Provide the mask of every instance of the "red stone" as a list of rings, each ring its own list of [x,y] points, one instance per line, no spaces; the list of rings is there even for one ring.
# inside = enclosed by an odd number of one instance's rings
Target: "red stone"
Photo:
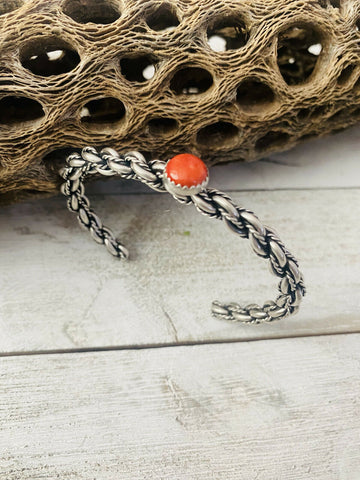
[[[178,185],[185,187],[193,187],[202,184],[208,177],[208,170],[204,162],[199,158],[194,155],[184,153],[186,154],[180,154],[175,156],[168,161],[165,170],[167,177]]]

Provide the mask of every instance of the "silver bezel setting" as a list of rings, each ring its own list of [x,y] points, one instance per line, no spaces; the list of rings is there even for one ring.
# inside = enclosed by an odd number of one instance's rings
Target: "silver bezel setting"
[[[181,197],[191,196],[196,195],[206,188],[208,184],[209,180],[209,173],[205,180],[201,184],[195,185],[191,187],[184,186],[177,184],[172,180],[168,176],[166,170],[166,166],[163,175],[163,182],[164,186],[168,192],[174,196]]]

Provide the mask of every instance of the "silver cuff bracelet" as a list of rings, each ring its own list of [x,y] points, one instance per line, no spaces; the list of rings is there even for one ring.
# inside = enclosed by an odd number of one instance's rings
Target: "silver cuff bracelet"
[[[105,148],[98,152],[94,147],[84,147],[81,153],[72,153],[66,160],[67,165],[59,171],[65,181],[61,187],[61,191],[67,198],[68,209],[77,214],[80,224],[89,231],[93,239],[100,244],[104,244],[109,252],[115,257],[122,259],[128,258],[128,251],[114,236],[111,230],[104,226],[99,218],[90,207],[89,201],[85,194],[83,181],[87,175],[98,174],[109,176],[117,175],[125,179],[138,180],[158,192],[168,192],[179,202],[187,205],[192,204],[204,215],[224,221],[231,231],[244,238],[248,238],[254,251],[258,256],[268,259],[271,271],[280,279],[279,287],[280,294],[275,301],[266,301],[262,307],[253,303],[243,307],[235,303],[225,304],[215,301],[212,305],[212,314],[217,318],[237,322],[256,324],[278,320],[297,313],[302,299],[306,292],[303,278],[296,259],[287,249],[273,230],[263,225],[254,213],[242,207],[235,205],[227,195],[217,190],[207,188],[208,172],[206,165],[198,157],[188,154],[177,155],[167,162],[156,160],[147,162],[141,153],[134,151],[120,154],[111,148]]]

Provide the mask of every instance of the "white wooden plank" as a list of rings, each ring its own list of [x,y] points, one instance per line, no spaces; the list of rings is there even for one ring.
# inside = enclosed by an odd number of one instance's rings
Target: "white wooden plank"
[[[272,155],[260,161],[249,163],[235,163],[224,165],[217,165],[211,168],[211,183],[213,187],[226,190],[261,190],[290,189],[299,188],[303,189],[360,187],[359,163],[360,139],[360,125],[330,137],[316,139],[300,144],[290,151]],[[93,184],[88,190],[93,193],[111,194],[120,193],[149,193],[149,189],[137,182],[121,181],[117,180],[100,181]]]
[[[270,480],[357,480],[360,476],[360,409],[359,396],[360,336],[355,334],[333,337],[264,341],[226,345],[183,347],[131,351],[1,358],[0,391],[0,478],[5,480],[75,479],[120,480],[209,480]]]
[[[291,251],[298,256],[308,285],[308,295],[299,314],[294,318],[270,325],[245,326],[223,322],[210,317],[211,300],[259,302],[275,297],[277,281],[268,271],[267,263],[252,254],[248,242],[233,236],[222,223],[203,217],[195,209],[178,205],[169,195],[97,196],[94,206],[107,224],[113,227],[130,249],[132,261],[119,263],[79,228],[75,216],[65,209],[63,197],[0,209],[0,331],[0,351],[5,352],[174,343],[263,338],[354,331],[360,330],[360,274],[359,220],[360,190],[245,192],[235,194],[234,199],[257,212],[264,222],[275,227]]]

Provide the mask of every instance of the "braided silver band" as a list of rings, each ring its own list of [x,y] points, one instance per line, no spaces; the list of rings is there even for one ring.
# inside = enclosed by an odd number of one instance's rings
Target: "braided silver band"
[[[270,269],[274,275],[281,278],[279,285],[280,294],[275,301],[268,301],[262,306],[253,303],[243,307],[235,303],[225,304],[215,301],[212,305],[212,313],[216,318],[237,322],[256,324],[278,320],[297,313],[302,299],[306,292],[303,277],[299,270],[298,262],[287,249],[273,230],[263,225],[254,213],[242,207],[235,205],[227,195],[214,189],[205,188],[199,193],[189,196],[178,195],[171,192],[172,196],[179,202],[185,204],[194,204],[198,211],[207,216],[224,221],[231,231],[244,238],[248,238],[254,251],[258,256],[269,259]],[[138,180],[158,192],[168,191],[164,179],[165,162],[158,160],[147,162],[141,153],[134,151],[121,154],[110,148],[105,148],[99,152],[93,147],[85,147],[81,153],[74,153],[66,158],[67,166],[60,170],[60,174],[65,180],[61,187],[61,191],[67,198],[67,205],[69,210],[76,213],[81,226],[88,230],[95,241],[100,244],[104,244],[111,254],[120,259],[128,257],[128,251],[114,236],[111,230],[104,226],[99,218],[90,207],[89,199],[85,196],[83,182],[86,176],[97,173],[107,176],[117,175],[126,179]]]

